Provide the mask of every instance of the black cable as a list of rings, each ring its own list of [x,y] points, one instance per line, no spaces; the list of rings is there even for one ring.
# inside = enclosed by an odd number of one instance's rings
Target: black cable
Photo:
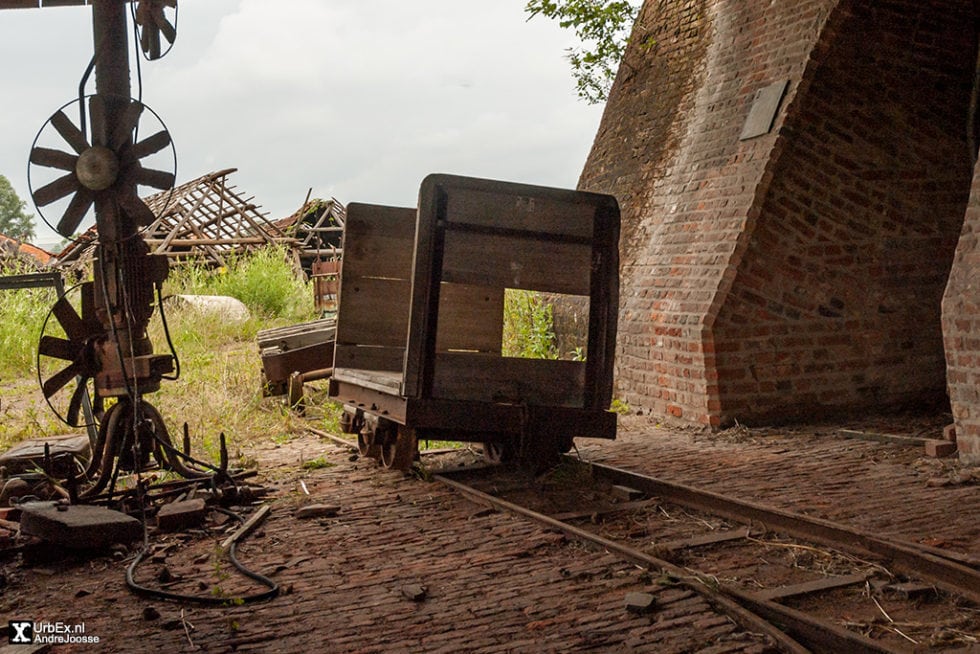
[[[278,584],[269,578],[245,567],[237,558],[237,541],[232,541],[228,550],[229,559],[237,570],[243,575],[269,588],[267,591],[243,597],[227,598],[208,596],[187,595],[140,585],[135,581],[134,574],[135,570],[148,552],[147,548],[140,552],[126,570],[126,582],[128,587],[137,594],[149,597],[196,603],[213,606],[224,606],[229,607],[271,599],[277,596],[280,589]],[[232,517],[243,524],[244,518],[231,511],[216,507],[215,510]]]
[[[165,299],[162,295],[162,284],[157,284],[156,289],[159,309],[164,332],[167,344],[175,363],[175,372],[173,376],[163,375],[161,378],[174,381],[180,379],[180,361],[174,346],[167,322],[164,304]]]

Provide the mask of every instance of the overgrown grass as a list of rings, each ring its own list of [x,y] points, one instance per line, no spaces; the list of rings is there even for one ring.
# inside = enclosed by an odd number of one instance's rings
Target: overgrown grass
[[[559,354],[554,327],[553,306],[549,303],[545,302],[541,294],[533,291],[506,289],[504,299],[504,318],[502,355],[512,357],[542,359],[557,359]]]
[[[260,319],[271,320],[299,321],[313,319],[314,309],[312,286],[298,277],[287,262],[288,258],[286,250],[280,247],[267,247],[247,255],[227,257],[228,267],[216,268],[190,264],[179,268],[171,276],[167,283],[168,293],[176,294],[223,295],[233,297],[241,301]]]
[[[240,448],[259,440],[301,431],[304,423],[279,402],[261,397],[261,363],[255,338],[258,330],[315,319],[311,286],[294,275],[282,249],[269,248],[246,257],[235,258],[224,271],[196,266],[174,267],[164,289],[166,294],[228,294],[244,302],[252,314],[248,320],[239,321],[166,302],[166,314],[173,344],[180,361],[181,373],[179,380],[162,382],[161,389],[145,398],[160,409],[174,440],[180,442],[183,424],[187,422],[196,454],[217,462],[219,434],[225,432],[234,458]],[[50,412],[37,386],[35,360],[41,325],[56,297],[52,289],[25,291],[1,291],[0,302],[0,448],[28,437],[40,437],[72,431]],[[150,322],[149,335],[157,353],[169,350],[158,310]]]
[[[10,379],[33,375],[35,368],[36,351],[42,325],[51,307],[57,299],[56,291],[52,288],[0,290],[0,379]],[[15,265],[9,265],[0,269],[0,274],[12,275],[34,272]]]

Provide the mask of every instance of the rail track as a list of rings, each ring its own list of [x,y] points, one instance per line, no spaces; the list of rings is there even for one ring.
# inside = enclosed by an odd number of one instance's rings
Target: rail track
[[[947,651],[975,645],[980,634],[980,563],[976,559],[908,542],[891,540],[835,523],[791,513],[603,465],[568,458],[547,476],[535,479],[516,469],[501,466],[445,472],[434,477],[477,502],[521,515],[628,559],[660,576],[652,585],[680,585],[691,588],[747,629],[768,634],[785,652],[874,653]]]

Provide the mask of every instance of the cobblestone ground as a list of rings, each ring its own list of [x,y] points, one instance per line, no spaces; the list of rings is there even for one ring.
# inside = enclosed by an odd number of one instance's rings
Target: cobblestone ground
[[[272,508],[269,519],[239,548],[239,558],[250,568],[273,577],[284,588],[284,595],[267,602],[209,609],[133,596],[123,584],[124,562],[108,558],[22,567],[9,562],[1,565],[7,582],[0,600],[0,625],[11,619],[85,624],[86,634],[100,636],[99,645],[57,646],[55,652],[575,652],[771,652],[766,638],[745,631],[690,591],[658,583],[642,570],[605,553],[584,548],[523,519],[487,510],[436,484],[377,469],[373,463],[349,461],[349,450],[310,438],[297,441],[282,450],[257,453],[262,465]],[[261,590],[235,578],[214,550],[220,536],[191,535],[187,537],[156,535],[152,542],[176,544],[139,568],[138,579],[149,586],[169,578],[176,589],[238,597]],[[657,596],[656,610],[640,616],[625,611],[625,595],[644,590]],[[293,515],[296,508],[310,502],[339,505],[337,517],[302,520]],[[307,471],[298,464],[322,456],[330,467]],[[426,598],[416,602],[405,594],[415,586],[425,586]]]
[[[647,419],[634,417],[622,421],[617,441],[584,441],[578,446],[583,458],[619,466],[675,482],[683,483],[821,518],[833,520],[876,533],[980,557],[980,471],[959,467],[954,459],[941,460],[924,458],[922,448],[845,438],[835,435],[832,428],[785,431],[773,430],[736,430],[716,435],[660,429]]]

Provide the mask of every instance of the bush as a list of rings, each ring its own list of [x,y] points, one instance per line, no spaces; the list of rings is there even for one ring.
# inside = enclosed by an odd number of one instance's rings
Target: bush
[[[559,354],[554,330],[553,307],[543,299],[540,293],[524,290],[506,289],[504,299],[503,356],[538,359],[557,359]]]
[[[245,255],[228,257],[228,268],[208,268],[201,265],[191,264],[173,269],[168,284],[170,294],[224,295],[233,297],[241,301],[254,313],[263,318],[281,318],[296,322],[310,320],[315,316],[312,287],[310,283],[297,276],[288,262],[288,254],[283,247],[267,247]]]
[[[0,377],[17,378],[31,376],[35,370],[37,344],[39,340],[42,325],[49,311],[57,299],[56,291],[52,288],[0,290]],[[0,270],[0,274],[13,275],[33,271],[7,265]]]

